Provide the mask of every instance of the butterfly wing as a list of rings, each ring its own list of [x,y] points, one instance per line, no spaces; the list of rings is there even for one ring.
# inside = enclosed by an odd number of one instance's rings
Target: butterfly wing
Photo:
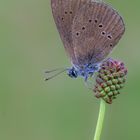
[[[79,10],[79,8],[83,6],[88,0],[51,0],[52,11],[55,22],[61,38],[62,40],[66,51],[72,60],[73,64],[76,61],[74,52],[73,48],[72,39],[72,23],[77,11]]]
[[[121,38],[125,30],[124,23],[122,17],[110,6],[102,2],[96,2],[90,1],[79,10],[74,18],[72,28],[72,37],[75,55],[75,56],[78,61],[78,65],[90,64],[97,63],[101,61],[106,58],[106,57],[112,50],[119,41]]]

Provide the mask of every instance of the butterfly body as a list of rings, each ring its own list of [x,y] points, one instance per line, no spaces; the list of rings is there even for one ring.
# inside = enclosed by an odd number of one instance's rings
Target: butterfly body
[[[98,71],[100,67],[100,63],[96,64],[87,64],[82,66],[84,67],[79,67],[75,65],[71,68],[67,70],[67,74],[72,78],[77,78],[79,76],[83,77],[85,80],[86,82],[89,76],[90,78],[94,73]]]
[[[117,11],[107,4],[103,2],[99,2],[91,0],[51,0],[52,10],[55,22],[66,51],[72,63],[72,68],[68,69],[68,75],[73,78],[77,78],[78,76],[82,76],[86,81],[88,77],[93,75],[100,67],[100,65],[105,58],[111,53],[113,49],[119,41],[124,33],[125,29],[125,26],[122,18],[118,13]]]

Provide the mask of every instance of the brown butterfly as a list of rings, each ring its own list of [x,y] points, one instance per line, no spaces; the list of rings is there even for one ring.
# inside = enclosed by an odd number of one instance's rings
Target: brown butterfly
[[[72,68],[68,69],[68,74],[70,77],[74,77],[81,76],[85,78],[85,80],[96,71],[98,70],[101,63],[111,52],[114,47],[118,43],[125,31],[125,26],[122,18],[116,10],[115,10],[109,5],[103,2],[99,2],[91,0],[51,0],[52,11],[55,22],[61,38],[63,42],[66,51],[72,63]]]

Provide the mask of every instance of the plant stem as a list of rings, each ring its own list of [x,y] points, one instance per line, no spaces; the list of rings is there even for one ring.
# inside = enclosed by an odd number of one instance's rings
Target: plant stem
[[[101,99],[100,103],[100,107],[98,119],[96,128],[95,133],[94,140],[100,140],[101,133],[103,125],[104,118],[105,114],[105,102]]]

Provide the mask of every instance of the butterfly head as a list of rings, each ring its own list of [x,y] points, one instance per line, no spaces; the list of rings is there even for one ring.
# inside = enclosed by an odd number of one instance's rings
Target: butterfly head
[[[88,78],[89,77],[93,75],[94,73],[98,71],[100,67],[100,63],[98,64],[90,64],[86,65],[88,64],[78,67],[80,66],[75,66],[75,64],[72,68],[68,69],[68,73],[67,71],[68,76],[70,76],[72,78],[77,78],[79,76],[83,77],[85,80],[85,82]]]
[[[77,78],[78,76],[78,71],[73,67],[67,70],[69,71],[67,72],[68,76],[70,76],[72,78]]]

